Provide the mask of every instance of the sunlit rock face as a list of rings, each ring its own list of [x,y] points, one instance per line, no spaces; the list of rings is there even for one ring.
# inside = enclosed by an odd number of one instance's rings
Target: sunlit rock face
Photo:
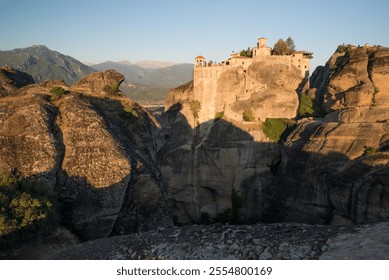
[[[388,152],[389,128],[388,108],[389,49],[381,47],[355,47],[344,53],[335,53],[314,78],[310,88],[315,90],[318,98],[323,97],[323,107],[329,112],[323,121],[311,121],[299,125],[284,144],[285,152],[279,169],[275,178],[274,212],[278,211],[277,218],[281,220],[316,223],[363,223],[388,219],[389,183],[388,170],[389,156]]]
[[[0,99],[0,170],[16,172],[22,177],[37,182],[48,190],[56,192],[58,197],[58,214],[63,224],[74,230],[82,240],[108,236],[112,234],[131,233],[172,224],[167,210],[165,194],[162,188],[159,170],[155,161],[156,145],[153,134],[158,125],[150,113],[132,101],[120,96],[109,93],[101,96],[106,86],[115,83],[120,84],[123,76],[113,71],[107,71],[102,73],[97,73],[85,78],[70,89],[62,81],[51,81],[36,85],[28,85],[20,89],[16,89]],[[64,92],[54,98],[51,89],[58,86],[63,88]]]

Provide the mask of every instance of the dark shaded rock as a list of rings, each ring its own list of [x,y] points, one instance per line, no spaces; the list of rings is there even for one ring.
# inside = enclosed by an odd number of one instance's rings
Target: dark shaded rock
[[[96,240],[80,244],[68,250],[63,251],[51,258],[56,259],[70,259],[74,260],[93,259],[135,260],[140,259],[242,259],[246,260],[255,259],[383,259],[389,259],[387,241],[388,237],[388,222],[374,225],[341,227],[298,224],[263,224],[238,226],[215,224],[207,226],[192,225],[183,227],[163,228],[153,231],[132,235],[120,236]]]
[[[7,66],[4,66],[0,67],[0,91],[7,92],[12,92],[19,88],[20,88],[26,85],[33,84],[35,83],[34,79],[28,74],[12,68]]]

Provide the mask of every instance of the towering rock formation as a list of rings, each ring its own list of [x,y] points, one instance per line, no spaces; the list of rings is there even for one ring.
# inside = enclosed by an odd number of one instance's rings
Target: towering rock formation
[[[64,224],[74,229],[81,239],[91,239],[116,234],[134,232],[172,224],[165,205],[165,194],[160,183],[160,175],[155,159],[156,147],[152,132],[158,125],[152,115],[130,100],[106,90],[106,85],[120,85],[123,79],[122,75],[113,71],[106,72],[92,74],[73,86],[71,90],[55,97],[50,92],[52,86],[62,86],[66,89],[66,85],[59,81],[48,82],[38,85],[29,85],[0,100],[0,170],[16,170],[24,178],[35,181],[49,190],[55,190],[61,203],[61,213]]]
[[[268,139],[261,129],[261,123],[268,118],[292,118],[296,116],[298,105],[298,92],[306,81],[305,77],[295,63],[292,56],[270,56],[270,51],[261,54],[259,50],[265,47],[261,40],[258,52],[252,59],[234,55],[228,60],[217,65],[207,65],[203,57],[197,57],[194,72],[194,81],[170,91],[165,105],[167,110],[160,119],[162,127],[159,138],[159,159],[161,170],[168,192],[168,203],[177,223],[181,224],[206,221],[215,221],[225,216],[229,219],[236,219],[247,222],[259,220],[267,203],[263,198],[273,179],[274,173],[281,158],[280,146]],[[243,118],[243,113],[248,110],[252,111],[251,119],[246,122]]]
[[[290,136],[285,144],[285,151],[281,166],[276,175],[276,188],[273,192],[275,204],[271,211],[273,218],[278,210],[278,219],[285,221],[292,221],[316,223],[360,223],[388,219],[389,187],[389,155],[387,151],[389,135],[388,101],[389,49],[382,47],[350,47],[346,52],[334,54],[321,71],[321,77],[316,76],[311,86],[323,100],[323,106],[329,113],[322,122],[316,121],[302,123]]]

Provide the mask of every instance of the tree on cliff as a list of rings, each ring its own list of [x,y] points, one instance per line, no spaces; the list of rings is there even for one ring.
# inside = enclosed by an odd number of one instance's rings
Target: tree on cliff
[[[250,48],[249,46],[247,50],[243,50],[240,52],[240,56],[251,57],[252,57],[252,50]]]
[[[295,46],[294,40],[290,37],[288,37],[285,42],[286,42],[287,45],[289,50],[290,54],[296,51]]]
[[[289,49],[288,46],[284,40],[280,38],[275,44],[272,50],[272,55],[287,55],[289,53]]]
[[[289,55],[295,51],[295,45],[293,39],[290,37],[288,37],[286,41],[280,38],[275,44],[272,50],[272,55]]]

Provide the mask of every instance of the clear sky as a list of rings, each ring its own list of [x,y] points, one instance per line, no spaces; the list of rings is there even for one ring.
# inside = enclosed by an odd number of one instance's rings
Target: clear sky
[[[377,44],[389,47],[389,1],[380,0],[328,1],[239,0],[198,0],[194,1],[182,0],[103,0],[60,0],[0,0],[0,51],[40,44],[83,61],[98,63],[108,60],[116,61],[127,60],[133,61],[146,60],[154,60],[192,63],[194,57],[200,54],[207,58],[219,62],[229,57],[230,52],[245,49],[249,46],[255,46],[258,37],[268,37],[268,45],[272,46],[280,38],[286,39],[289,35],[294,39],[297,49],[305,50],[314,52],[313,67],[324,64],[340,43],[362,44],[366,43]]]

